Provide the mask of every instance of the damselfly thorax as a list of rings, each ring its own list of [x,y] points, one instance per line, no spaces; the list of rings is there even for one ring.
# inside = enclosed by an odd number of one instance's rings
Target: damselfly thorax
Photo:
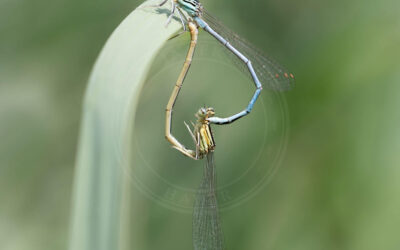
[[[174,3],[178,5],[178,8],[180,8],[186,12],[187,12],[188,15],[192,17],[202,16],[203,8],[200,2],[196,0],[173,0]]]

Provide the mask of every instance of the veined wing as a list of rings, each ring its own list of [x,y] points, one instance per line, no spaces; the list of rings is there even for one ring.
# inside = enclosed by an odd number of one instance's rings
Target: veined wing
[[[193,242],[194,250],[224,250],[223,239],[223,235],[219,217],[216,193],[215,189],[216,183],[215,167],[213,153],[211,152],[207,154],[207,158],[205,162],[203,178],[200,186],[196,195],[193,214]]]
[[[202,17],[210,26],[213,29],[222,36],[233,46],[249,59],[252,63],[258,77],[263,86],[273,90],[282,91],[290,90],[294,85],[294,75],[270,57],[264,54],[258,49],[225,26],[208,12],[204,11]],[[229,51],[227,51],[234,61],[236,66],[249,77],[251,78],[246,65],[242,62],[238,60],[238,58]]]

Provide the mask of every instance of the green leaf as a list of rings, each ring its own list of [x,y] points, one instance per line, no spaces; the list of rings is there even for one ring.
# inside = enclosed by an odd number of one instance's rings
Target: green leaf
[[[69,250],[86,250],[119,249],[127,243],[123,236],[128,234],[123,224],[125,213],[129,206],[128,198],[127,178],[122,169],[134,160],[129,157],[131,132],[133,128],[135,113],[143,83],[155,57],[167,40],[181,29],[181,24],[174,19],[166,29],[165,25],[169,12],[168,8],[143,8],[139,7],[128,16],[116,29],[106,44],[97,60],[90,78],[85,98],[77,158],[73,198],[71,235]],[[147,1],[142,6],[152,4]]]

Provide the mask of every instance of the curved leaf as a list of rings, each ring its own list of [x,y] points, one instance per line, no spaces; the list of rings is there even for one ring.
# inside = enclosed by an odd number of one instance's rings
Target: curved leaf
[[[131,134],[135,112],[142,87],[148,71],[155,57],[166,41],[181,28],[180,23],[175,20],[166,28],[165,24],[169,10],[162,8],[156,9],[139,7],[128,16],[118,27],[110,37],[97,60],[90,78],[85,98],[75,175],[71,234],[70,245],[71,250],[85,250],[118,249],[122,244],[120,236],[124,234],[121,224],[124,215],[120,210],[125,207],[123,196],[124,190],[123,186],[124,178],[122,171],[124,164],[128,164]],[[150,4],[146,1],[142,6]]]

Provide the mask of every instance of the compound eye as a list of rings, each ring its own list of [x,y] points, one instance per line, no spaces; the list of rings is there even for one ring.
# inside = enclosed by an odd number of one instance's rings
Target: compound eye
[[[207,115],[210,117],[215,115],[215,113],[214,109],[210,107],[210,108],[207,109]]]

